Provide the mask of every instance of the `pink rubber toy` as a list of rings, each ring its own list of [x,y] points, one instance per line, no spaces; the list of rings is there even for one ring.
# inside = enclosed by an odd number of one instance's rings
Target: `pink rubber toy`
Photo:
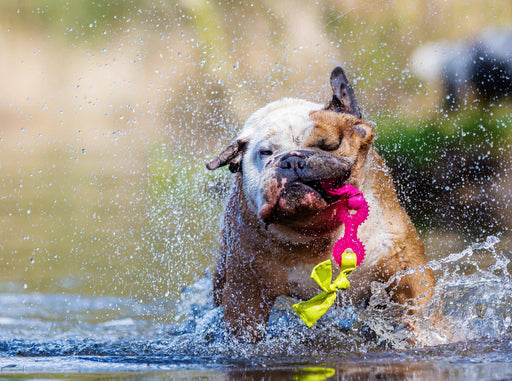
[[[365,248],[363,244],[357,237],[357,228],[368,218],[369,207],[361,191],[351,185],[344,185],[339,188],[333,187],[333,180],[326,180],[322,182],[322,186],[329,194],[340,197],[338,204],[338,212],[340,216],[340,221],[344,224],[345,230],[343,237],[336,242],[333,248],[333,256],[336,262],[341,266],[341,257],[344,251],[348,248],[352,249],[356,254],[358,267],[365,258]]]

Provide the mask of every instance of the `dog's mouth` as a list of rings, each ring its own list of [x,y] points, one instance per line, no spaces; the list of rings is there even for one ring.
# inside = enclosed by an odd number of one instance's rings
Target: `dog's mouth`
[[[287,223],[291,220],[295,221],[316,216],[327,210],[341,198],[332,191],[347,183],[350,176],[350,172],[346,172],[343,176],[334,178],[327,178],[314,180],[304,181],[297,179],[287,184],[276,198],[274,202],[268,203],[260,210],[260,217],[267,224],[278,222]]]
[[[288,185],[288,187],[284,189],[281,197],[285,196],[287,192],[295,187],[300,188],[306,188],[306,190],[302,190],[307,193],[307,188],[309,188],[310,192],[313,192],[318,195],[320,199],[325,200],[328,205],[339,200],[340,197],[336,194],[335,194],[334,190],[340,188],[347,183],[350,176],[350,172],[346,172],[342,177],[331,178],[314,180],[315,181],[303,181],[297,180]]]
[[[339,196],[335,194],[334,190],[341,188],[343,185],[347,184],[350,176],[350,172],[346,172],[342,177],[330,178],[325,179],[321,179],[313,181],[304,182],[303,184],[311,188],[316,192],[329,204],[330,204],[339,200]]]

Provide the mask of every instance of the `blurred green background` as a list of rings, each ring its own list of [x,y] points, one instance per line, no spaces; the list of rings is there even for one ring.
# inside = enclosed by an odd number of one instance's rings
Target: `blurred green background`
[[[455,0],[451,1],[233,1],[217,2],[198,0],[166,1],[41,1],[22,0],[0,2],[0,292],[59,292],[126,296],[142,300],[177,297],[181,288],[200,276],[213,262],[223,201],[230,177],[226,170],[208,174],[203,165],[230,142],[251,112],[269,102],[289,95],[324,103],[330,98],[329,73],[336,64],[344,65],[366,117],[376,124],[377,146],[393,167],[400,196],[425,239],[431,259],[437,256],[437,249],[456,250],[489,234],[499,234],[506,242],[511,218],[508,211],[511,108],[508,101],[484,113],[473,104],[449,115],[441,110],[439,83],[423,83],[411,73],[410,58],[413,49],[429,41],[469,39],[488,26],[509,27],[512,21],[512,3],[506,1]],[[464,170],[443,171],[448,160],[452,164],[456,158],[473,161],[482,167],[464,174]]]

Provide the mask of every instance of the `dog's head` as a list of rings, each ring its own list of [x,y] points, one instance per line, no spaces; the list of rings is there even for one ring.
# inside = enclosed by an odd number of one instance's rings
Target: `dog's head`
[[[362,180],[362,167],[374,138],[373,128],[363,121],[352,89],[342,69],[338,67],[331,73],[332,100],[325,106],[295,99],[287,99],[269,104],[251,116],[237,139],[214,160],[206,165],[211,170],[228,164],[230,170],[243,176],[243,190],[250,208],[260,220],[267,224],[275,224],[302,235],[326,235],[339,227],[340,223],[336,215],[336,198],[327,192],[326,186],[338,187],[347,182],[359,188]]]

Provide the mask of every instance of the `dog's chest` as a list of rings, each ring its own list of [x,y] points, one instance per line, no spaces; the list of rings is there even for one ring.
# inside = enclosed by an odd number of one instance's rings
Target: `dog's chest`
[[[358,235],[365,245],[366,253],[364,261],[364,269],[358,268],[357,272],[359,277],[365,277],[365,269],[371,268],[377,265],[379,259],[386,255],[393,245],[395,235],[386,222],[383,213],[382,207],[376,203],[371,192],[368,192],[368,199],[371,208],[371,212],[367,220],[361,225]],[[319,259],[317,263],[299,263],[292,266],[287,266],[283,268],[288,284],[291,295],[304,299],[308,299],[318,294],[322,290],[311,277],[311,273],[315,265],[331,257],[330,252],[325,258]],[[339,268],[333,259],[333,279],[339,274]],[[338,233],[340,237],[343,235],[343,227]]]
[[[292,267],[285,268],[285,272],[287,277],[289,287],[289,291],[290,295],[303,299],[308,299],[321,292],[321,290],[314,280],[311,277],[311,273],[315,265],[315,264],[306,264],[299,264]]]
[[[380,258],[388,254],[391,249],[395,244],[397,236],[397,231],[400,232],[400,228],[397,228],[401,221],[389,221],[385,214],[385,206],[381,205],[376,200],[371,187],[366,187],[364,191],[365,197],[369,205],[369,215],[367,219],[360,227],[358,231],[358,237],[364,244],[366,253],[364,261],[366,266],[375,266]]]
[[[318,284],[311,278],[311,274],[315,266],[328,259],[332,259],[331,251],[323,258],[319,258],[317,262],[313,263],[309,263],[305,262],[296,264],[293,266],[283,268],[288,282],[288,288],[287,293],[292,296],[302,299],[309,299],[322,292],[322,290]],[[333,276],[332,280],[339,275],[339,267],[336,262],[332,260]]]

